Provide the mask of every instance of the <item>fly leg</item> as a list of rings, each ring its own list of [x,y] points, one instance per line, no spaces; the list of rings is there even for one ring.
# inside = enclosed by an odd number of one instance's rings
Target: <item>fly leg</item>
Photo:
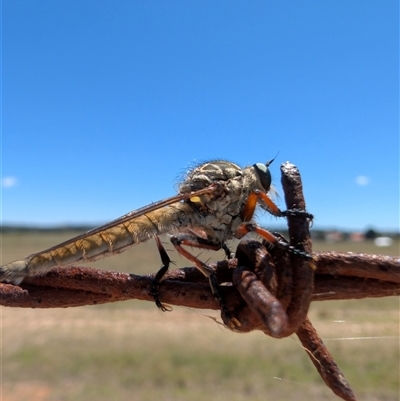
[[[258,225],[252,222],[244,222],[238,226],[235,235],[238,239],[242,238],[245,235],[250,232],[256,233],[273,246],[276,246],[292,254],[312,261],[313,259],[312,255],[303,250],[296,247],[290,245],[285,241],[278,237],[277,237],[267,230],[258,226]]]
[[[162,267],[158,271],[155,276],[152,283],[151,289],[151,293],[153,297],[157,307],[163,312],[173,310],[169,306],[162,303],[159,298],[158,289],[160,283],[168,270],[171,263],[172,263],[164,247],[161,242],[160,238],[157,235],[155,238],[157,247],[161,258],[162,263]]]
[[[269,212],[273,215],[277,217],[286,217],[290,215],[293,216],[302,217],[312,222],[314,216],[304,210],[298,209],[289,209],[285,211],[281,211],[275,203],[271,199],[267,194],[257,189],[250,193],[250,194],[245,205],[242,215],[243,221],[250,221],[254,213],[255,208],[258,202],[262,201],[267,207]]]
[[[284,216],[293,215],[312,221],[313,216],[305,211],[297,209],[292,209],[282,212],[266,193],[259,190],[255,190],[250,193],[242,212],[242,217],[243,223],[239,225],[236,231],[235,236],[239,239],[250,232],[254,232],[258,234],[269,243],[287,251],[292,254],[302,257],[306,259],[313,260],[312,256],[303,250],[297,248],[290,245],[281,239],[275,236],[267,230],[260,227],[256,224],[249,221],[252,219],[257,203],[260,202],[264,203],[267,207],[270,213],[278,217]]]
[[[181,233],[171,237],[171,242],[179,253],[194,264],[204,275],[208,278],[213,296],[219,302],[223,319],[226,322],[233,328],[241,325],[239,321],[231,316],[221,294],[219,292],[217,279],[214,269],[202,261],[185,249],[184,249],[182,245],[190,246],[196,248],[214,250],[224,249],[226,255],[230,257],[231,253],[226,244],[222,244],[207,238],[203,238],[191,233]],[[158,237],[156,237],[156,241],[163,265],[156,275],[154,279],[152,290],[152,294],[158,307],[162,310],[169,310],[160,301],[158,295],[158,286],[166,273],[171,262]]]
[[[232,252],[229,248],[225,242],[224,242],[221,247],[221,249],[223,249],[225,253],[226,258],[229,259],[233,259],[235,257],[235,253]]]
[[[221,312],[224,322],[227,322],[231,329],[240,326],[240,322],[236,318],[232,317],[228,309],[220,292],[219,293],[217,278],[214,269],[205,263],[204,263],[181,246],[185,245],[197,248],[213,250],[217,251],[222,248],[228,257],[231,257],[231,253],[229,249],[226,245],[219,242],[216,242],[210,239],[197,236],[193,234],[185,233],[179,234],[171,237],[171,242],[179,253],[190,261],[208,278],[213,296],[218,302],[220,304]]]

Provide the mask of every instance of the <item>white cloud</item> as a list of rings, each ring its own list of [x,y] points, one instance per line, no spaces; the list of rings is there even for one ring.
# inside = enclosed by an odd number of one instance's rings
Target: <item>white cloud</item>
[[[370,179],[368,177],[364,176],[357,176],[355,180],[356,184],[360,186],[364,186],[369,185],[370,181]]]
[[[11,176],[7,176],[9,177],[3,177],[1,183],[3,188],[9,188],[14,186],[17,185],[17,181],[18,182],[16,178]]]

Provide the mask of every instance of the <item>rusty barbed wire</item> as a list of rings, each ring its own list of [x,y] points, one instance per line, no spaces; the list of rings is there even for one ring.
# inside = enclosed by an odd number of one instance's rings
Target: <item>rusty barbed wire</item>
[[[240,242],[237,251],[237,258],[212,264],[216,271],[218,282],[230,284],[221,287],[221,293],[228,308],[233,311],[241,323],[240,331],[262,330],[265,334],[280,337],[296,333],[322,378],[335,394],[348,401],[356,400],[349,385],[307,317],[307,312],[311,301],[354,299],[400,295],[400,259],[381,255],[329,252],[312,253],[308,220],[295,214],[287,214],[290,245],[302,244],[304,250],[313,256],[312,262],[303,258],[288,256],[277,250],[268,250],[257,241],[247,240]],[[0,305],[12,307],[45,308],[57,308],[99,304],[133,299],[153,301],[151,289],[154,275],[143,276],[89,268],[74,267],[53,270],[44,276],[26,279],[20,286],[0,283]],[[219,309],[219,305],[212,295],[208,281],[196,268],[184,268],[168,272],[159,289],[160,299],[169,304],[204,309]],[[300,175],[296,167],[286,162],[281,168],[283,186],[287,208],[305,210],[305,206]],[[277,331],[274,327],[275,320],[269,318],[267,311],[275,307],[274,301],[278,301],[278,313],[282,318]],[[242,281],[249,277],[251,281]],[[246,284],[251,282],[253,287]]]
[[[36,308],[60,308],[98,304],[136,299],[146,301],[153,301],[150,289],[154,274],[144,276],[110,271],[87,267],[72,267],[67,269],[63,268],[53,270],[44,276],[27,279],[19,286],[0,283],[0,305],[11,307]],[[317,259],[314,286],[312,294],[312,301],[356,299],[395,296],[400,295],[400,259],[380,255],[352,254],[333,252],[314,253]],[[213,299],[207,279],[195,268],[188,267],[169,271],[160,289],[160,296],[164,301],[173,305],[204,309],[219,309],[218,303]],[[230,282],[229,277],[237,266],[237,259],[210,264],[216,269],[219,282]],[[221,291],[229,303],[241,298],[234,287],[223,287]],[[340,264],[344,259],[353,276],[336,273],[343,268]],[[387,272],[382,272],[378,261],[380,261]],[[360,260],[364,261],[360,270],[358,267]],[[368,277],[369,270],[372,278]],[[374,278],[381,275],[380,279]]]

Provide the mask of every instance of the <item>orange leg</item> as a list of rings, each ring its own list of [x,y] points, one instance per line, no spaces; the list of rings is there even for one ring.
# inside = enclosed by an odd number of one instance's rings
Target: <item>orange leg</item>
[[[182,247],[184,245],[202,249],[217,250],[223,248],[226,254],[230,253],[225,244],[221,244],[206,238],[200,237],[194,234],[186,233],[181,233],[171,237],[171,241],[177,251],[183,256],[190,261],[208,278],[213,295],[220,305],[224,321],[229,323],[231,329],[240,326],[240,322],[235,318],[230,316],[230,314],[218,289],[218,284],[215,273],[215,270]],[[161,303],[158,296],[158,287],[160,282],[163,278],[168,270],[171,261],[160,241],[158,237],[156,237],[156,241],[163,265],[154,278],[152,289],[152,294],[157,306],[164,311],[169,310],[167,306]]]
[[[280,240],[267,230],[258,226],[257,224],[250,222],[245,222],[240,224],[235,232],[235,236],[239,239],[246,235],[246,234],[250,232],[254,232],[261,236],[264,239],[273,245],[285,250],[291,253],[291,254],[299,256],[308,259],[313,260],[312,256],[306,252],[302,250],[292,246],[285,242]]]
[[[268,208],[269,212],[275,216],[279,217],[283,215],[282,213],[275,203],[271,200],[267,194],[259,190],[255,190],[250,193],[243,211],[242,216],[243,221],[250,221],[254,213],[257,204],[261,199],[265,203]]]
[[[172,236],[170,240],[178,252],[187,259],[191,261],[205,276],[209,278],[211,274],[214,274],[214,269],[204,263],[195,256],[182,247],[182,245],[186,245],[192,247],[203,249],[207,249],[216,251],[221,249],[221,244],[212,241],[208,239],[199,238],[199,237],[193,234],[182,233],[177,235]]]
[[[312,221],[313,215],[310,214],[303,210],[295,209],[290,209],[285,211],[281,211],[278,207],[270,198],[267,194],[257,189],[249,194],[246,204],[242,213],[242,220],[245,222],[250,221],[253,215],[258,202],[261,200],[268,208],[268,211],[273,215],[277,217],[282,217],[290,215],[300,216]]]
[[[250,232],[254,232],[258,234],[272,245],[277,246],[291,253],[308,259],[312,259],[311,255],[304,251],[296,248],[281,240],[267,230],[260,227],[254,223],[250,223],[251,220],[258,202],[261,201],[267,206],[270,213],[277,217],[293,215],[305,218],[312,221],[313,217],[312,215],[303,210],[293,209],[294,210],[281,211],[275,203],[271,200],[267,194],[259,190],[255,190],[249,194],[249,195],[242,214],[243,223],[239,225],[236,231],[235,236],[239,239]]]

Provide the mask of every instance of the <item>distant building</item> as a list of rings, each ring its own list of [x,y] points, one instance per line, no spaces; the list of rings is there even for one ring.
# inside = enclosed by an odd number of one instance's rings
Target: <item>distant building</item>
[[[393,243],[393,239],[389,237],[376,237],[374,241],[374,244],[379,247],[387,247],[392,245]]]
[[[353,242],[363,242],[365,240],[365,236],[364,233],[360,232],[353,232],[349,234],[349,240]]]
[[[325,234],[325,240],[332,243],[334,242],[338,242],[343,241],[345,237],[343,232],[337,231],[327,231]]]

